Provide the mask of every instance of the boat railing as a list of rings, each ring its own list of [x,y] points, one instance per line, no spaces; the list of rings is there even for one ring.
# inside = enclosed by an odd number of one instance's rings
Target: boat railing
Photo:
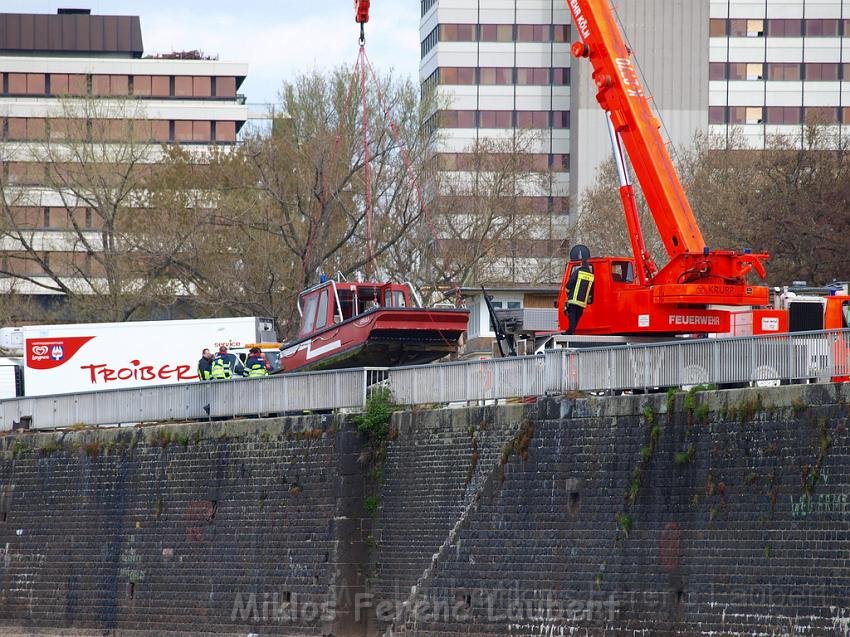
[[[410,281],[406,281],[402,284],[405,285],[409,288],[412,298],[416,304],[416,307],[423,308],[424,306],[423,302],[420,295],[416,289]]]

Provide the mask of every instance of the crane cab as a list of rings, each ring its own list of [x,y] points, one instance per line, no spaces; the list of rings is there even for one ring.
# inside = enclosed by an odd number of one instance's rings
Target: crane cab
[[[728,330],[730,321],[728,312],[708,309],[701,305],[659,302],[654,285],[642,286],[635,274],[635,260],[630,257],[599,257],[588,259],[588,265],[595,276],[591,296],[578,324],[577,334],[596,335],[607,335],[611,334],[656,336],[688,333],[695,334],[709,334]],[[560,330],[567,330],[567,320],[564,310],[567,299],[567,285],[573,270],[581,265],[580,260],[571,260],[567,265],[560,288],[558,304]]]

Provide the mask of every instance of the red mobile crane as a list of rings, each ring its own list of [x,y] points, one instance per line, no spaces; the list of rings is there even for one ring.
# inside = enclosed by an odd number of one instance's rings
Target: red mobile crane
[[[621,185],[620,189],[633,256],[629,257],[603,257],[589,259],[595,278],[592,303],[586,307],[578,327],[578,334],[605,335],[700,333],[727,332],[730,324],[729,312],[708,308],[709,305],[758,306],[768,303],[768,287],[749,284],[745,277],[754,270],[764,279],[767,255],[747,252],[710,250],[706,245],[659,129],[660,123],[653,113],[608,0],[566,0],[582,40],[571,45],[573,56],[590,60],[599,103],[606,113]],[[647,251],[638,217],[634,193],[623,153],[625,148],[670,259],[664,267],[658,268]],[[566,286],[572,269],[579,266],[583,254],[572,254],[564,274],[558,305],[562,309],[566,300]],[[566,316],[559,310],[559,328],[566,329]]]

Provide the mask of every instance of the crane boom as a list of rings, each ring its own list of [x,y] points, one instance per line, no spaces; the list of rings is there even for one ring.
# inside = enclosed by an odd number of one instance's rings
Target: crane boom
[[[659,128],[660,123],[653,113],[626,44],[607,1],[569,0],[569,6],[583,41],[572,46],[574,55],[588,58],[594,69],[592,76],[598,90],[597,99],[603,109],[609,113],[612,124],[622,140],[646,199],[652,204],[652,212],[667,252],[671,257],[682,252],[701,253],[706,245]]]
[[[597,88],[597,101],[606,113],[620,181],[620,193],[633,257],[599,257],[589,260],[595,276],[594,300],[585,310],[577,332],[588,334],[664,334],[725,332],[730,322],[730,312],[716,306],[764,306],[768,300],[768,288],[747,283],[747,275],[754,271],[764,279],[767,254],[757,254],[750,251],[712,250],[707,246],[660,131],[660,123],[654,114],[609,0],[566,0],[581,39],[572,45],[573,56],[588,59],[593,69],[592,77]],[[627,154],[669,258],[664,267],[658,268],[647,251],[623,152]],[[571,261],[565,270],[558,306],[563,309],[570,272],[578,264]],[[566,325],[566,317],[561,315],[558,322],[563,329]]]

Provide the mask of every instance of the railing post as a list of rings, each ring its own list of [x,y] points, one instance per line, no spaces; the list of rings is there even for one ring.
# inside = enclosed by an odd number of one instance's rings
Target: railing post
[[[710,366],[712,378],[719,379],[720,361],[720,355],[719,350],[720,346],[719,342],[716,338],[712,343],[711,352],[711,364]],[[718,379],[715,384],[721,384]]]

